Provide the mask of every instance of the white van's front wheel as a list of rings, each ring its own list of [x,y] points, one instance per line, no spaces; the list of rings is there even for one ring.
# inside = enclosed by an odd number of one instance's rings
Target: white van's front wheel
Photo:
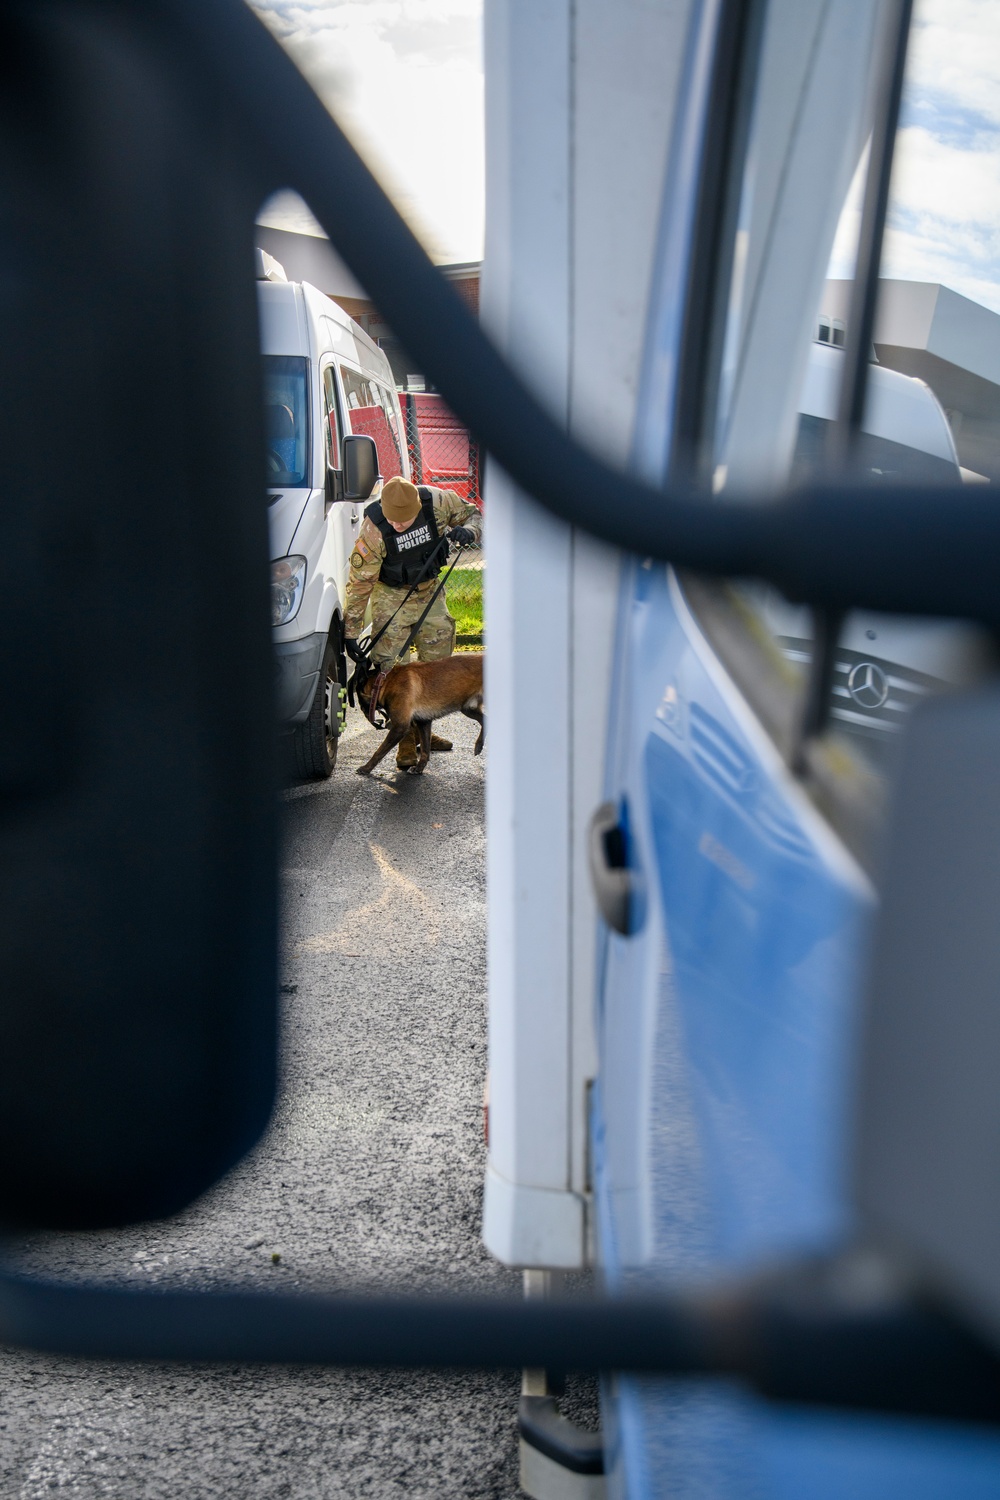
[[[336,761],[341,722],[343,689],[338,677],[338,658],[332,641],[328,641],[324,652],[319,681],[308,718],[292,734],[293,757],[295,774],[302,779],[327,779],[332,774]]]

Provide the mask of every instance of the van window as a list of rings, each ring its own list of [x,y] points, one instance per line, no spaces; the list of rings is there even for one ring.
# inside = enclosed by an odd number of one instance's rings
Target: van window
[[[395,397],[384,387],[369,377],[342,365],[341,372],[352,433],[361,433],[372,437],[377,445],[380,473],[385,478],[403,474],[400,436],[397,418]]]
[[[269,487],[306,487],[309,482],[309,443],[308,362],[303,356],[263,356],[266,481]]]
[[[853,475],[872,485],[1000,481],[1000,358],[987,367],[980,351],[1000,346],[1000,276],[987,251],[998,194],[985,204],[969,192],[973,165],[1000,157],[1000,126],[985,124],[974,140],[949,134],[947,111],[913,123],[938,88],[925,4],[918,0],[891,190],[861,433],[849,440],[837,428],[867,155],[864,133],[834,138],[819,128],[790,135],[774,96],[761,95],[754,107],[730,283],[719,302],[720,377],[706,383],[700,472],[713,476],[715,492],[780,492],[789,482],[838,477],[847,448]],[[826,732],[797,754],[805,681],[811,665],[816,622],[810,613],[763,586],[684,579],[686,598],[717,653],[781,751],[793,760],[817,806],[863,859],[875,848],[889,780],[908,713],[929,695],[976,681],[989,666],[990,641],[962,621],[908,620],[854,611],[837,625],[828,690]],[[786,69],[789,35],[777,18],[768,17],[762,77],[773,61],[774,77],[807,79],[814,59],[802,39],[797,73]],[[784,166],[801,149],[814,165],[797,190],[812,193],[810,213],[790,213],[792,185]],[[998,22],[984,11],[962,19],[963,46],[975,56],[977,26],[994,46]],[[948,105],[958,119],[963,97],[953,88]],[[820,89],[813,106],[821,123],[825,96]],[[867,541],[861,526],[854,541],[862,556]],[[844,33],[845,57],[858,42]],[[948,158],[955,170],[928,170]]]
[[[395,452],[395,460],[399,467],[394,472],[402,473],[402,462],[401,457],[402,441],[397,413],[397,398],[385,388],[376,383],[373,387],[381,399],[393,440]]]
[[[327,463],[331,467],[337,469],[342,467],[341,452],[341,420],[336,385],[335,369],[331,364],[323,370],[323,387],[325,438]]]

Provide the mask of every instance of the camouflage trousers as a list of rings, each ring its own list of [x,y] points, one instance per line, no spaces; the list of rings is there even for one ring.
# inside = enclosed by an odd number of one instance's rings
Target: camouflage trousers
[[[438,580],[429,580],[419,586],[396,616],[375,647],[373,658],[376,665],[382,668],[392,663],[426,606]],[[443,589],[429,612],[414,642],[418,659],[422,661],[440,660],[453,654],[456,637],[456,622],[448,610]],[[408,591],[376,583],[371,596],[372,635],[376,634]]]

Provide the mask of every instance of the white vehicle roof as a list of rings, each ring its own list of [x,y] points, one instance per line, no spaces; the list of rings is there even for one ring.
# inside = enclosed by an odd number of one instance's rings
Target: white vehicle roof
[[[314,358],[322,350],[331,349],[393,389],[395,384],[386,356],[364,331],[343,309],[310,284],[261,279],[257,282],[262,353],[266,355],[295,355]]]
[[[868,396],[864,430],[873,435],[937,457],[958,467],[958,457],[950,426],[938,399],[924,381],[873,363],[868,371]],[[800,414],[835,420],[843,371],[844,353],[842,349],[815,342],[811,347],[799,409]]]

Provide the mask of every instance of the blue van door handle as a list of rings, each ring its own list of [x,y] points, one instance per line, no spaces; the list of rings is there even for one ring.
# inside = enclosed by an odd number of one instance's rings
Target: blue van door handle
[[[599,806],[591,818],[589,832],[589,861],[592,884],[598,907],[604,920],[611,929],[625,936],[633,935],[642,925],[644,906],[641,877],[631,860],[630,843],[620,807],[616,803],[608,802]]]

